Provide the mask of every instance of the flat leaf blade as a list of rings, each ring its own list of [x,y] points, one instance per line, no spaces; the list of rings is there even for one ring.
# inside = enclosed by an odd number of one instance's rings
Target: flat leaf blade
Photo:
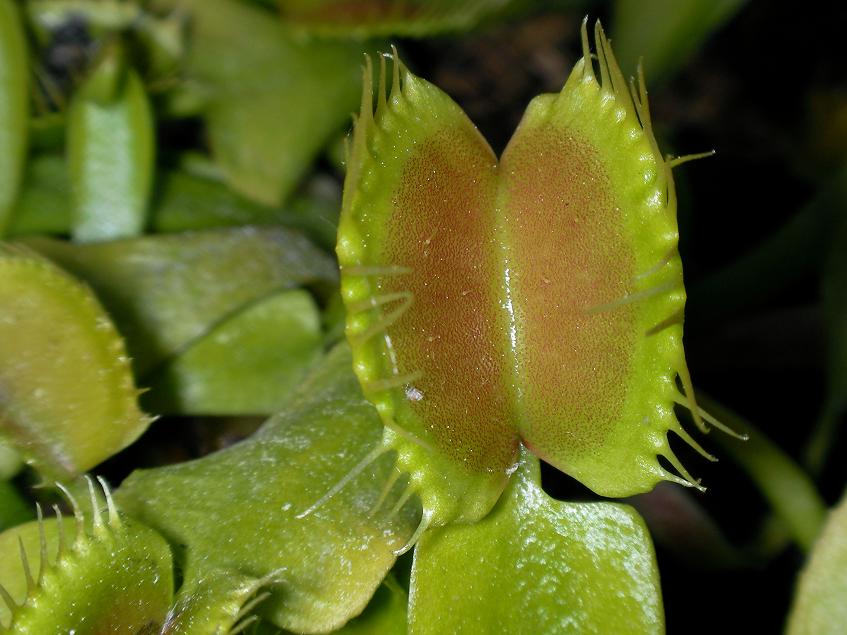
[[[26,156],[29,143],[29,128],[27,124],[29,113],[30,72],[28,65],[29,55],[25,30],[17,3],[12,0],[3,0],[0,4],[0,121],[4,122],[0,130],[0,236],[4,235],[22,182],[26,164]]]
[[[348,37],[352,34],[367,37],[382,35],[398,35],[410,37],[422,37],[450,31],[469,30],[485,17],[496,12],[513,3],[508,0],[472,0],[458,3],[447,0],[427,0],[370,2],[358,0],[284,0],[279,4],[284,21],[308,32],[323,35]]]
[[[159,3],[185,11],[192,19],[192,35],[186,73],[207,89],[211,101],[205,114],[213,155],[224,171],[230,187],[255,200],[270,205],[280,204],[289,195],[317,153],[344,124],[355,107],[361,86],[359,71],[364,45],[353,42],[302,41],[292,38],[272,14],[233,0],[169,0]]]
[[[199,572],[210,567],[234,570],[257,579],[272,575],[271,597],[262,604],[261,614],[279,626],[299,632],[326,632],[337,628],[362,611],[396,559],[394,553],[410,537],[420,515],[420,507],[413,500],[392,511],[401,493],[392,489],[384,505],[379,505],[380,493],[392,469],[393,457],[386,455],[371,464],[336,495],[304,518],[299,516],[337,484],[379,441],[381,426],[374,408],[363,398],[352,371],[349,350],[339,346],[305,382],[285,412],[271,419],[258,433],[245,442],[196,461],[132,474],[115,496],[127,512],[160,531],[168,540],[186,546],[187,570]]]
[[[806,566],[800,577],[787,628],[788,635],[834,635],[843,631],[843,627],[847,622],[847,498],[832,510],[822,532],[817,541]]]
[[[157,372],[145,397],[145,404],[152,412],[183,415],[270,414],[282,408],[291,391],[301,380],[306,370],[321,357],[320,317],[314,301],[306,290],[282,291],[259,301],[219,324],[184,352]]]
[[[156,365],[180,352],[219,321],[230,316],[247,304],[277,291],[310,284],[332,286],[337,276],[332,260],[298,233],[278,228],[243,227],[163,236],[152,236],[84,245],[76,245],[44,238],[29,238],[27,244],[81,278],[92,286],[126,337],[136,372],[142,375]]]
[[[472,525],[454,525],[429,531],[416,548],[412,577],[409,630],[412,634],[501,632],[506,633],[662,633],[664,622],[656,563],[648,534],[639,516],[630,508],[619,504],[597,503],[570,504],[551,500],[541,489],[537,460],[525,453],[523,461],[497,505],[488,517]]]

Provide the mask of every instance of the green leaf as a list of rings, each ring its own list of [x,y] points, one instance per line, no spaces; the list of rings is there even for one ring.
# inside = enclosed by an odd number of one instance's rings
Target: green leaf
[[[261,605],[259,613],[279,626],[298,632],[325,632],[338,628],[363,610],[396,558],[394,552],[407,542],[420,516],[420,507],[390,486],[381,497],[385,484],[391,485],[392,457],[384,455],[357,472],[353,468],[372,457],[374,445],[379,441],[381,425],[373,407],[364,399],[352,373],[350,351],[339,346],[295,393],[286,410],[273,418],[253,437],[235,446],[192,462],[136,472],[128,478],[116,495],[130,514],[162,532],[171,542],[185,546],[185,571],[199,575],[204,568],[228,569],[256,578],[274,577],[268,588],[273,595]],[[327,499],[326,494],[341,483],[345,489]]]
[[[23,179],[26,161],[29,131],[28,123],[29,112],[30,62],[25,33],[17,3],[13,0],[0,0],[0,123],[0,208],[0,236],[3,236]]]
[[[230,632],[255,620],[250,614],[255,604],[260,604],[265,596],[256,594],[268,580],[260,580],[239,574],[230,570],[205,570],[199,574],[191,572],[184,576],[189,581],[182,586],[173,606],[170,611],[161,635],[218,635]]]
[[[74,95],[68,113],[67,136],[67,152],[74,217],[73,237],[80,241],[92,241],[134,236],[141,233],[146,223],[153,176],[155,147],[153,118],[149,102],[141,79],[133,69],[123,69],[119,52],[105,56],[92,74]]]
[[[70,202],[70,190],[65,161],[61,155],[46,154],[33,157],[28,164],[24,184],[14,210],[8,231],[9,236],[45,233],[66,234],[70,233],[72,221],[72,210]]]
[[[294,195],[281,207],[268,207],[254,202],[234,192],[221,182],[172,169],[157,175],[157,192],[154,196],[148,225],[155,233],[171,233],[248,225],[279,225],[299,230],[321,247],[329,251],[335,246],[340,200],[333,187],[326,187],[324,182],[318,180],[305,190]],[[11,237],[35,234],[70,234],[72,224],[72,213],[69,198],[70,189],[63,156],[46,154],[35,156],[29,163],[24,184],[15,206],[8,232]]]
[[[11,446],[0,440],[0,480],[6,480],[11,478],[19,472],[22,466],[22,461],[18,453]]]
[[[315,243],[328,250],[334,247],[340,202],[334,191],[322,191],[317,187],[294,195],[281,207],[268,207],[251,201],[231,190],[223,183],[177,171],[164,173],[159,179],[160,191],[154,202],[151,225],[156,232],[176,232],[242,225],[280,225],[300,230]]]
[[[495,502],[517,460],[520,444],[604,496],[624,496],[649,490],[662,479],[698,486],[670,449],[668,434],[671,430],[711,459],[679,424],[673,411],[676,401],[688,405],[702,429],[682,346],[682,319],[685,296],[677,244],[676,203],[670,163],[663,158],[653,137],[644,83],[631,95],[598,23],[595,34],[599,72],[595,72],[585,24],[582,30],[584,53],[560,93],[534,98],[500,162],[461,110],[443,92],[412,74],[395,58],[388,95],[385,62],[381,59],[377,107],[373,109],[368,66],[361,110],[351,146],[337,248],[342,274],[342,294],[348,311],[347,330],[362,387],[386,423],[385,445],[399,449],[401,470],[409,473],[433,524],[482,518]],[[658,456],[666,457],[680,475],[662,468]]]
[[[792,539],[804,550],[808,550],[819,535],[826,513],[826,506],[810,476],[794,461],[792,457],[751,424],[705,395],[700,396],[709,411],[745,435],[745,443],[723,437],[716,438],[724,450],[751,478],[787,529]]]
[[[30,520],[34,517],[31,507],[21,495],[12,483],[6,480],[0,480],[0,531]],[[0,611],[0,622],[4,621],[2,613]],[[0,584],[2,584],[2,574],[0,574]],[[0,445],[0,452],[5,446]]]
[[[368,606],[362,614],[349,622],[337,632],[341,635],[407,635],[407,617],[408,595],[390,573],[377,590]]]
[[[86,281],[95,290],[126,338],[136,371],[141,377],[154,366],[185,350],[218,323],[239,311],[247,304],[279,291],[305,285],[333,285],[337,274],[332,260],[298,233],[281,229],[245,227],[165,236],[152,236],[87,245],[76,245],[44,238],[29,238],[27,244]]]
[[[837,507],[832,510],[822,532],[800,577],[787,628],[788,635],[835,635],[842,632],[847,620],[847,497]]]
[[[447,526],[426,532],[416,548],[411,583],[409,626],[412,633],[590,633],[640,634],[665,632],[657,566],[649,535],[639,515],[628,506],[606,503],[564,503],[549,498],[541,488],[538,460],[524,452],[521,465],[492,513],[476,524]]]
[[[322,341],[319,313],[310,294],[301,290],[280,292],[249,306],[213,328],[183,353],[171,361],[154,375],[150,392],[145,395],[144,404],[151,412],[166,414],[196,415],[269,414],[279,410],[285,404],[290,392],[299,383],[307,369],[320,358]]]
[[[7,623],[11,612],[10,633],[157,633],[164,622],[173,594],[173,577],[171,555],[168,545],[158,533],[120,516],[109,498],[107,513],[101,511],[93,486],[89,480],[92,507],[88,521],[72,499],[76,521],[74,530],[69,519],[40,520],[8,530],[0,535],[0,582],[8,591],[15,607],[0,607],[0,621]]]
[[[277,205],[286,199],[320,150],[345,123],[356,104],[361,85],[359,73],[364,45],[356,43],[294,40],[272,14],[233,0],[167,0],[159,4],[183,9],[192,19],[192,35],[186,67],[188,77],[207,87],[210,101],[205,116],[213,154],[234,189],[255,200],[270,205]]]
[[[837,217],[840,222],[831,222],[820,228],[820,242],[824,242],[824,235],[829,246],[824,250],[822,282],[823,307],[827,340],[826,352],[827,380],[827,391],[819,421],[810,438],[805,453],[805,462],[813,474],[819,474],[825,466],[828,457],[834,446],[834,441],[842,426],[842,420],[847,410],[847,254],[847,213]],[[841,205],[837,203],[831,207],[835,215],[840,211]],[[843,194],[837,201],[846,200]]]
[[[653,81],[668,77],[681,68],[702,43],[745,5],[747,0],[617,0],[614,6],[613,34],[621,65],[628,72],[634,72],[641,58]]]
[[[0,304],[3,308],[3,318],[0,322],[0,435],[44,475],[57,479],[72,477],[87,470],[133,442],[149,425],[150,419],[137,408],[137,394],[123,342],[111,321],[90,289],[46,260],[26,250],[3,245],[0,249]]]
[[[388,36],[424,37],[451,31],[465,31],[474,27],[484,18],[501,11],[511,4],[515,4],[514,0],[467,0],[461,3],[450,0],[386,0],[379,2],[365,0],[282,0],[279,4],[283,19],[288,23],[308,33],[324,36],[361,37]]]

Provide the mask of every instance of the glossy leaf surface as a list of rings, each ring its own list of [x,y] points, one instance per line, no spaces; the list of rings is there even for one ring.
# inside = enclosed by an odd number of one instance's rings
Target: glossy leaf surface
[[[290,392],[301,380],[306,370],[320,358],[322,345],[319,313],[311,296],[306,291],[297,290],[278,293],[249,306],[217,326],[156,373],[144,402],[150,412],[189,415],[268,414],[278,411],[286,402]]]
[[[847,498],[832,511],[822,533],[819,537],[804,571],[801,574],[787,629],[788,635],[834,635],[842,632],[847,620]]]
[[[399,488],[389,488],[383,501],[381,495],[393,469],[391,456],[384,456],[359,473],[343,491],[306,516],[302,514],[364,459],[378,442],[381,426],[375,410],[362,396],[352,372],[349,350],[341,346],[302,384],[285,411],[271,419],[257,434],[240,444],[193,462],[133,473],[116,495],[130,514],[162,532],[170,541],[186,546],[184,567],[198,574],[211,567],[231,570],[256,578],[274,576],[267,588],[273,595],[261,604],[260,613],[281,627],[298,632],[325,632],[339,627],[363,610],[395,559],[394,551],[405,545],[419,519],[420,506],[401,498]]]
[[[675,418],[673,404],[684,399],[676,385],[677,375],[691,392],[681,341],[685,295],[678,252],[673,183],[652,134],[644,89],[631,95],[599,26],[596,35],[599,70],[595,71],[583,30],[584,53],[560,94],[535,98],[499,162],[467,117],[443,92],[407,71],[396,58],[388,94],[385,66],[381,66],[376,111],[366,88],[351,148],[337,251],[342,269],[342,292],[348,311],[347,334],[353,348],[357,375],[386,422],[386,445],[401,448],[400,462],[411,475],[434,518],[480,518],[494,503],[516,462],[520,443],[602,495],[622,496],[648,490],[663,478],[694,484],[667,444],[670,429],[694,444]],[[684,477],[677,477],[659,466],[658,456],[665,456]]]
[[[664,632],[664,620],[655,558],[647,530],[637,513],[627,506],[607,503],[566,503],[552,500],[541,489],[538,461],[525,452],[522,463],[497,505],[487,517],[472,525],[453,525],[428,531],[416,547],[410,601],[409,632],[415,635],[449,633],[591,633],[642,634]]]
[[[87,470],[131,443],[145,430],[150,421],[137,407],[137,394],[123,342],[110,319],[90,289],[45,259],[26,250],[0,245],[0,306],[4,307],[0,326],[0,434],[43,474],[57,478],[69,478]]]
[[[185,349],[220,321],[231,316],[247,304],[275,292],[308,284],[333,284],[337,275],[332,260],[299,234],[282,229],[245,228],[149,237],[76,246],[60,241],[41,238],[30,239],[27,244],[86,281],[95,290],[126,338],[136,371],[141,374]]]

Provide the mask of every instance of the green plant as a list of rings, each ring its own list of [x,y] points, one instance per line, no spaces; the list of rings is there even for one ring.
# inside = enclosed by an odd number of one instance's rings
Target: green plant
[[[531,2],[282,4],[283,22],[245,1],[0,0],[0,105],[10,124],[0,132],[0,219],[9,239],[0,249],[0,526],[0,632],[248,633],[664,632],[665,614],[653,541],[666,550],[674,523],[690,523],[674,538],[697,559],[734,567],[772,557],[790,541],[813,554],[799,585],[789,632],[823,632],[840,618],[844,512],[835,512],[818,542],[826,508],[812,477],[764,433],[702,393],[696,396],[682,344],[683,288],[673,168],[693,157],[662,156],[651,119],[643,74],[628,83],[598,22],[592,38],[583,20],[580,57],[560,93],[535,96],[499,159],[457,103],[412,71],[374,35],[431,36],[532,13]],[[747,552],[726,540],[697,501],[660,481],[706,490],[683,465],[709,454],[676,416],[705,432],[718,426],[714,440],[751,478],[770,505],[765,530]],[[671,15],[664,0],[615,6],[630,67],[637,28],[652,34],[649,54],[667,75],[743,2],[727,2],[718,10],[692,0]],[[834,235],[825,288],[833,347],[828,398],[810,452],[822,466],[842,409],[843,235],[804,220],[785,229]],[[785,260],[786,239],[778,237],[751,261]],[[69,35],[85,61],[50,57]],[[588,487],[553,498],[549,492],[568,482],[562,472]],[[344,137],[344,116],[359,101],[352,135]],[[669,501],[674,514],[667,525],[651,506]],[[726,277],[741,281],[757,268],[740,266]],[[331,165],[345,173],[340,197]],[[34,478],[62,485],[31,489]],[[664,591],[680,583],[671,567]],[[337,264],[330,255],[338,222]],[[321,150],[327,165],[311,167]]]

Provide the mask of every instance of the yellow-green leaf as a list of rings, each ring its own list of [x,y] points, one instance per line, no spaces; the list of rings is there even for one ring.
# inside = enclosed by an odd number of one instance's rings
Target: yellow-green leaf
[[[788,635],[836,635],[842,633],[847,622],[847,497],[831,513],[822,533],[818,539],[805,568],[801,574],[787,629]]]
[[[181,352],[219,322],[235,314],[247,304],[279,291],[306,285],[333,286],[337,275],[332,260],[298,233],[278,228],[239,228],[138,238],[83,245],[42,238],[28,239],[27,244],[86,281],[95,290],[126,338],[136,372],[142,375],[156,365]]]
[[[411,583],[409,632],[414,635],[497,633],[605,633],[641,635],[664,632],[664,619],[656,563],[648,532],[638,514],[629,506],[607,503],[568,503],[552,500],[541,490],[538,460],[524,452],[521,465],[497,505],[487,517],[475,524],[446,526],[426,533],[416,548]]]
[[[289,402],[289,406],[246,441],[196,461],[133,473],[116,494],[129,514],[160,531],[170,541],[184,546],[184,569],[196,576],[211,568],[231,570],[255,578],[270,577],[266,588],[272,595],[261,605],[260,614],[282,628],[305,633],[327,632],[340,627],[363,610],[395,560],[395,552],[406,544],[420,518],[420,506],[392,485],[393,457],[387,455],[373,461],[373,448],[379,441],[381,426],[376,411],[363,397],[352,373],[350,351],[341,345],[310,375]],[[326,500],[326,494],[342,482],[345,490]],[[365,469],[353,470],[365,460]]]
[[[45,475],[58,479],[72,477],[89,469],[131,443],[146,429],[150,421],[137,407],[137,394],[124,344],[110,319],[90,289],[45,259],[29,251],[0,245],[0,304],[3,308],[3,318],[0,322],[0,436],[13,445],[25,459]]]
[[[319,313],[314,301],[307,291],[295,290],[280,292],[247,307],[234,316],[222,322],[156,373],[144,401],[146,408],[155,413],[190,415],[269,414],[280,410],[309,367],[320,358],[322,345]]]

